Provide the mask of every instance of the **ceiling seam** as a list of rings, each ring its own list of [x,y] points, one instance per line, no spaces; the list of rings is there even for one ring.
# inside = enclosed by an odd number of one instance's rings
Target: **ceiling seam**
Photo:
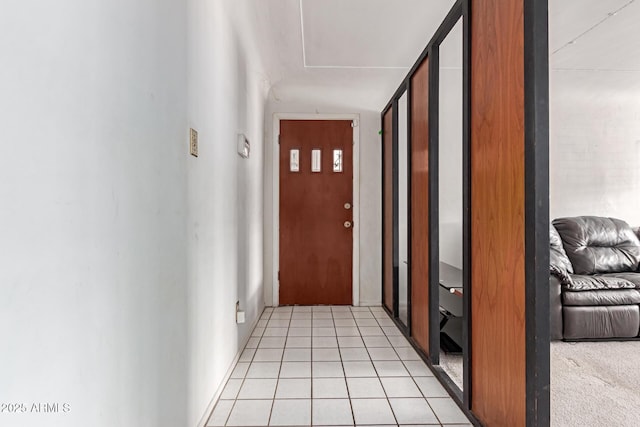
[[[605,17],[594,25],[565,44],[554,51],[553,51],[552,55],[554,55],[565,48],[575,43],[579,39],[588,33],[592,31],[598,27],[624,9],[636,1],[634,0],[630,0],[630,1],[618,9],[612,12],[608,13],[606,17]]]
[[[552,71],[574,71],[597,72],[628,72],[632,73],[636,72],[640,72],[640,69],[618,69],[596,68],[564,68],[560,67],[556,68],[551,68]]]
[[[302,45],[303,67],[307,69],[306,56],[305,39],[303,11],[303,0],[299,0],[300,19],[301,27],[301,37]]]
[[[398,69],[407,70],[412,67],[401,66],[403,67],[389,66],[348,66],[330,65],[326,66],[322,65],[307,65],[306,58],[305,32],[304,29],[303,4],[303,0],[299,0],[300,23],[301,25],[301,36],[302,48],[303,66],[304,68],[317,69]]]
[[[306,65],[305,68],[328,69],[399,69],[406,70],[412,67],[396,66],[359,66],[337,65]]]

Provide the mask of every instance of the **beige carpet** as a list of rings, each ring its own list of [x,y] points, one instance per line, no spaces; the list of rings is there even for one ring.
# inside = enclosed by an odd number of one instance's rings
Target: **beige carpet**
[[[640,341],[618,342],[587,342],[575,343],[551,342],[551,427],[640,427]],[[462,357],[441,352],[440,365],[456,384],[462,389]]]
[[[640,342],[589,342],[575,343],[551,342],[551,427],[640,427]]]
[[[463,360],[461,354],[448,354],[441,350],[440,357],[440,365],[443,369],[458,387],[461,391],[463,388]]]

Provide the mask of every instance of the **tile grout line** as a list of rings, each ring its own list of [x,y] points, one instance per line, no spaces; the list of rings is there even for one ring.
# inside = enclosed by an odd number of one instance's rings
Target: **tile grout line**
[[[435,412],[424,395],[424,394],[420,388],[417,384],[413,375],[412,375],[405,362],[400,355],[395,347],[391,343],[388,336],[386,331],[383,329],[386,338],[389,342],[394,352],[398,357],[402,365],[409,375],[409,377],[413,383],[417,388],[420,394],[427,404],[429,408],[435,416],[437,421],[440,422],[439,418],[436,416]],[[397,330],[397,326],[393,326],[396,328]],[[378,319],[375,320],[378,321]],[[393,411],[393,406],[392,409]],[[394,414],[395,416],[395,411]]]
[[[383,333],[380,337],[384,336],[386,340],[393,352],[399,359],[404,369],[406,369],[412,384],[418,388],[420,394],[427,404],[441,427],[446,427],[435,412],[423,390],[417,385],[416,378],[409,370],[406,364],[411,361],[409,355],[407,360],[403,360],[398,350],[401,346],[397,347],[392,344],[390,340],[390,336],[395,336],[394,331],[398,328],[394,325],[393,331],[384,329],[380,321],[389,317],[376,318],[376,313],[369,307],[365,312],[372,314],[376,322]],[[231,406],[224,425],[228,425],[231,415],[236,407],[238,400],[263,400],[263,398],[245,399],[239,399],[240,393],[246,384],[248,377],[249,370],[254,363],[258,363],[256,357],[265,336],[270,321],[275,319],[274,317],[275,309],[271,309],[270,313],[266,320],[267,324],[259,336],[258,343],[253,354],[249,360],[247,369],[242,378],[238,378],[241,380],[240,386]],[[326,323],[323,315],[315,319],[313,307],[310,307],[310,329],[309,338],[310,342],[309,349],[310,353],[309,358],[309,363],[311,371],[309,375],[310,387],[310,407],[311,411],[310,418],[310,426],[313,425],[313,402],[314,398],[313,389],[314,380],[313,371],[313,363],[315,360],[313,356],[314,351],[314,335],[313,331],[316,321],[322,320],[321,324]],[[353,424],[351,425],[356,425],[355,413],[352,401],[354,399],[351,395],[348,385],[346,372],[342,352],[342,348],[339,343],[338,338],[336,320],[334,313],[333,306],[329,306],[329,311],[333,332],[335,333],[336,349],[339,356],[343,375],[342,377],[325,377],[328,378],[341,378],[344,382],[347,392],[347,398],[349,402]],[[289,334],[291,331],[293,323],[293,308],[287,317],[286,332],[282,345],[282,353],[279,361],[280,365],[278,371],[275,388],[273,394],[267,423],[271,425],[276,398],[283,366],[285,362],[284,357],[289,339]],[[395,421],[397,426],[399,425],[397,417],[390,402],[390,398],[386,390],[382,384],[382,378],[406,378],[406,376],[380,377],[378,369],[373,362],[370,351],[370,347],[364,343],[364,338],[361,333],[360,326],[357,322],[357,319],[367,319],[366,317],[358,318],[353,317],[354,312],[349,308],[350,317],[354,322],[360,335],[359,336],[366,354],[368,355],[371,366],[373,366],[376,378],[381,385],[384,393],[385,398],[390,408]],[[451,399],[446,397],[433,397],[432,399],[444,400]],[[285,398],[281,400],[302,400],[299,398],[294,397],[292,398]],[[327,399],[344,399],[340,396],[336,395],[336,397],[327,397]],[[363,398],[360,400],[371,400],[380,398],[371,397],[373,398]],[[341,314],[339,318],[344,319],[344,314]],[[283,320],[280,314],[277,320]],[[412,398],[408,396],[401,399],[408,399]],[[209,423],[213,414],[212,413],[207,423]],[[247,350],[247,346],[244,347],[243,352]],[[318,311],[318,313],[325,313],[325,311]],[[317,326],[325,328],[327,325]],[[355,378],[368,378],[366,377],[352,377]],[[265,315],[264,310],[261,317]],[[326,347],[327,350],[333,347]],[[380,359],[380,361],[385,361],[385,359]],[[362,323],[366,323],[371,323],[366,321]],[[229,383],[228,380],[225,389]],[[315,362],[321,362],[319,360]]]
[[[224,427],[228,425],[229,420],[238,400],[240,392],[241,392],[247,378],[248,372],[252,364],[259,347],[261,341],[264,334],[264,330],[258,341],[255,351],[250,360],[249,365],[241,380],[240,388],[239,388],[237,393],[234,398],[232,406],[228,414],[224,423]],[[267,321],[267,326],[273,314],[272,310]],[[241,358],[244,352],[247,348],[246,344],[241,354]],[[236,369],[239,362],[237,362],[234,370]],[[251,332],[252,335],[257,326]],[[228,384],[228,380],[225,387],[225,389]],[[254,336],[250,335],[250,338]],[[264,309],[263,312],[264,315]],[[224,393],[224,388],[223,391]]]
[[[442,422],[431,405],[428,399],[424,394],[422,390],[417,384],[414,377],[409,370],[406,364],[409,360],[403,360],[399,353],[397,352],[396,348],[392,344],[392,348],[397,355],[403,366],[407,371],[413,383],[417,386],[418,390],[427,404],[429,408],[432,412],[437,421],[443,426]],[[383,330],[386,337],[390,344],[389,337],[384,329]],[[378,321],[377,317],[375,321]],[[397,330],[397,326],[393,326],[396,328]],[[386,389],[385,392],[386,395]]]
[[[385,396],[385,398],[388,404],[395,421],[396,421],[396,426],[399,426],[399,422],[394,410],[389,399],[389,397],[387,391],[384,386],[382,382],[382,377],[381,377],[375,364],[372,358],[371,362],[373,366],[376,373],[377,377]],[[370,358],[371,358],[371,354],[369,353],[369,349],[370,348],[366,347],[368,353]],[[386,336],[386,335],[383,336],[385,337],[391,346],[391,343]],[[376,323],[378,323],[377,320],[376,318]],[[383,332],[384,334],[384,330],[381,329]]]
[[[335,319],[333,316],[333,310],[332,313],[332,318],[334,326],[334,329],[336,333],[336,342],[338,346],[338,352],[340,359],[340,363],[343,371],[344,377],[344,381],[345,387],[347,391],[347,398],[349,402],[349,407],[350,405],[352,419],[355,425],[357,424],[355,418],[355,413],[354,411],[347,380],[347,375],[346,371],[344,367],[344,361],[342,357],[342,353],[339,344],[337,334],[337,329],[335,323]]]
[[[389,339],[389,336],[385,333],[385,337],[389,342],[394,353],[398,356],[398,360],[402,363],[402,365],[407,371],[413,383],[417,388],[421,395],[426,401],[427,397],[424,394],[422,390],[418,385],[415,378],[411,372],[408,368],[405,362],[400,355],[395,347],[394,347]],[[383,326],[380,323],[378,318],[376,318],[376,323],[377,321],[381,328]],[[427,401],[427,403],[435,416],[435,413]]]
[[[282,353],[280,359],[280,365],[277,376],[276,381],[276,385],[274,389],[269,416],[267,423],[268,426],[271,426],[271,421],[273,414],[273,408],[275,405],[276,396],[278,389],[282,368],[284,361],[284,354],[285,350],[292,318],[293,314],[293,307],[290,315],[284,342],[282,349]]]
[[[423,398],[432,412],[437,421],[442,425],[441,421],[422,390],[418,385],[414,377],[411,373],[406,364],[407,361],[403,360],[396,348],[392,344],[392,348],[397,355],[403,366],[409,374],[412,381],[417,388]],[[389,338],[385,330],[385,336],[390,343]],[[375,321],[378,321],[377,317]],[[393,326],[396,328],[397,330],[397,326]]]
[[[314,310],[312,306],[311,311],[311,317],[310,340],[310,385],[311,389],[310,391],[311,401],[310,406],[311,404],[311,416],[310,425],[313,426],[314,424],[313,420],[314,408],[314,393],[313,388],[314,384],[313,369],[313,348],[314,350],[313,341],[313,337],[314,315]]]

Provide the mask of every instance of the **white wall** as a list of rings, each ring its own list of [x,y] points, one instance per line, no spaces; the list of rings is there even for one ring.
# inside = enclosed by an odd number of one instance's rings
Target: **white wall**
[[[182,0],[133,0],[121,2],[6,0],[0,14],[0,146],[0,354],[0,403],[70,403],[70,412],[63,414],[28,413],[11,415],[0,412],[0,426],[185,426],[186,404],[187,323],[185,233],[186,193],[186,91],[185,10]]]
[[[360,205],[360,216],[354,220],[359,221],[360,229],[360,280],[359,287],[361,305],[381,305],[381,156],[380,115],[381,101],[367,101],[355,102],[366,97],[343,86],[332,87],[328,86],[316,87],[307,86],[300,88],[272,88],[269,98],[265,120],[266,135],[265,150],[267,158],[264,178],[265,204],[264,218],[265,230],[265,261],[264,266],[265,288],[265,301],[269,302],[273,300],[272,288],[273,284],[273,170],[272,166],[273,140],[273,113],[359,114],[360,150],[360,201],[353,200]],[[374,87],[369,90],[376,94]]]
[[[551,72],[550,109],[550,219],[564,216],[591,215],[616,217],[635,225],[640,225],[640,115],[640,73],[629,71],[592,71],[584,70],[574,71],[564,70]]]
[[[250,31],[235,31],[243,13],[232,0],[137,0],[114,2],[7,0],[0,15],[0,192],[0,332],[2,351],[0,367],[0,402],[71,404],[69,414],[0,414],[0,426],[195,426],[204,415],[263,306],[262,245],[263,110],[268,84],[262,74]],[[243,161],[236,153],[236,132],[245,132],[252,144],[251,158]],[[200,132],[200,158],[188,156],[188,127],[194,127]],[[247,312],[247,324],[237,327],[234,312],[237,299]]]
[[[463,233],[463,140],[463,82],[461,69],[440,69],[439,108],[439,170],[439,240],[440,260],[462,269]]]
[[[463,101],[463,73],[462,69],[463,55],[463,32],[462,23],[460,19],[440,46],[439,119],[439,169],[439,251],[440,260],[462,269],[463,237]]]
[[[246,13],[234,0],[222,1],[190,0],[188,17],[189,74],[189,125],[198,130],[200,141],[199,158],[190,157],[188,163],[188,179],[189,183],[187,224],[189,263],[189,377],[188,390],[189,395],[188,426],[195,425],[218,390],[237,353],[248,337],[251,327],[264,306],[263,291],[263,193],[262,182],[264,162],[263,150],[264,108],[269,84],[261,71],[261,64],[253,42]],[[245,133],[251,144],[250,159],[238,157],[236,142],[238,132]],[[247,313],[247,323],[240,325],[235,324],[235,304],[237,300]],[[241,31],[235,30],[242,21]]]

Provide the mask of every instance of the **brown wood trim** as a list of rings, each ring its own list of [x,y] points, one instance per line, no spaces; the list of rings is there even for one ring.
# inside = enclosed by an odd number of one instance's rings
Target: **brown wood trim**
[[[471,158],[471,275],[472,373],[471,409],[482,423],[489,426],[525,426],[526,378],[525,316],[525,219],[524,96],[524,17],[523,0],[474,0],[471,10],[471,124],[470,154]]]
[[[429,355],[429,149],[429,60],[425,59],[411,78],[411,211],[411,322],[411,334],[415,341],[425,353]]]
[[[393,108],[389,108],[383,117],[383,136],[382,140],[383,146],[383,199],[384,211],[383,226],[384,230],[383,239],[383,291],[384,299],[383,304],[393,313]]]

